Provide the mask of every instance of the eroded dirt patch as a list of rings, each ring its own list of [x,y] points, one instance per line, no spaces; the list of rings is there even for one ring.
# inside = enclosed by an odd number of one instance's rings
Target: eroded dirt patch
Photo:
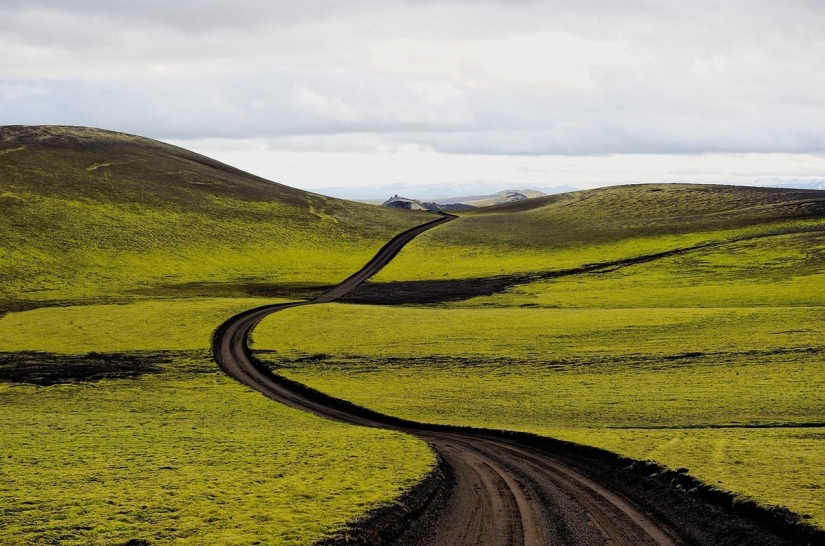
[[[137,290],[133,290],[132,293],[145,296],[185,298],[194,297],[256,297],[298,299],[312,299],[332,287],[325,285],[320,285],[316,283],[272,283],[251,281],[249,282],[196,282],[162,285]]]
[[[107,353],[90,353],[83,355],[67,355],[39,352],[22,352],[0,353],[0,382],[29,384],[41,386],[79,382],[92,382],[107,379],[127,379],[165,371],[174,363],[177,368],[184,368],[189,372],[216,373],[208,359],[208,353],[203,351],[165,351],[159,352]]]
[[[406,281],[375,283],[366,283],[360,286],[353,292],[340,298],[340,302],[377,305],[422,304],[430,304],[448,302],[461,301],[480,296],[490,296],[503,291],[515,285],[530,282],[534,278],[523,276],[503,276],[487,278],[440,280],[424,281]]]

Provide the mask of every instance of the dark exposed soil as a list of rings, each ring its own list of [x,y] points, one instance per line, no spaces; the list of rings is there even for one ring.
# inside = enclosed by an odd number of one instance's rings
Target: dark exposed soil
[[[61,307],[67,307],[77,305],[96,305],[119,304],[129,303],[131,300],[121,297],[117,298],[107,297],[89,298],[74,300],[63,299],[41,300],[14,300],[12,299],[0,300],[0,317],[8,313],[19,312],[42,308]]]
[[[187,283],[163,285],[131,291],[135,294],[157,297],[258,297],[296,299],[311,299],[332,288],[331,286],[306,283],[278,283],[256,282],[191,282]]]
[[[365,283],[339,300],[348,303],[379,305],[428,304],[456,301],[461,301],[480,296],[488,296],[502,292],[515,285],[530,282],[519,276],[503,276],[499,277],[459,280],[436,280],[372,283]]]
[[[0,353],[0,382],[20,383],[42,386],[80,382],[91,382],[109,379],[128,379],[161,372],[170,365],[183,359],[198,360],[209,363],[203,351],[164,351],[159,352],[107,353],[90,353],[83,355],[66,355],[38,352],[26,352]],[[214,368],[204,366],[201,371],[213,374]],[[194,371],[193,366],[188,366],[186,371]]]

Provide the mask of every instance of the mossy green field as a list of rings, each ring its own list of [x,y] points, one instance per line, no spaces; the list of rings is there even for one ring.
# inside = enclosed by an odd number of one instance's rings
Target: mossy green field
[[[389,414],[429,422],[528,431],[600,447],[637,459],[652,459],[674,468],[686,467],[699,479],[768,504],[787,506],[825,524],[823,455],[825,448],[825,343],[825,235],[817,218],[787,219],[783,227],[798,231],[731,240],[731,232],[754,234],[765,226],[725,226],[725,230],[645,237],[651,244],[642,250],[632,242],[617,241],[613,259],[639,256],[650,249],[691,248],[700,240],[728,241],[637,264],[515,285],[502,293],[441,305],[394,307],[334,304],[322,309],[297,309],[266,319],[254,334],[255,348],[281,374],[328,393]],[[580,255],[574,247],[542,251],[545,271],[559,254],[565,270],[598,259],[587,251]],[[478,278],[494,269],[518,273],[520,248],[513,248],[515,269],[506,270],[507,258],[486,261],[476,270],[450,270]],[[423,253],[407,253],[407,273],[427,270]],[[456,234],[464,217],[448,225]],[[453,267],[452,261],[429,266]]]
[[[335,424],[273,403],[216,372],[203,372],[211,362],[209,351],[190,356],[202,370],[191,373],[181,358],[174,359],[165,371],[140,378],[46,387],[0,385],[0,442],[3,446],[3,463],[0,469],[0,541],[4,544],[122,544],[137,537],[154,544],[307,544],[338,530],[370,508],[386,503],[424,477],[432,465],[432,455],[425,444],[403,435]]]
[[[244,310],[270,303],[279,303],[286,300],[255,298],[187,298],[143,301],[127,304],[91,305],[38,309],[8,314],[0,319],[0,329],[9,334],[0,343],[0,352],[32,351],[70,355],[80,355],[92,352],[111,352],[209,350],[211,336],[217,324]]]
[[[83,128],[11,128],[0,128],[0,218],[0,309],[29,307],[48,302],[78,302],[91,298],[120,300],[192,293],[199,295],[249,295],[250,289],[267,294],[292,287],[332,285],[359,268],[394,234],[428,220],[428,214],[404,214],[398,211],[323,197],[259,179],[189,151],[139,137]]]
[[[3,462],[0,472],[0,541],[4,544],[121,544],[136,537],[154,543],[207,544],[310,544],[321,537],[344,529],[347,522],[392,499],[428,474],[435,460],[426,444],[402,434],[340,425],[276,404],[227,378],[213,362],[208,344],[215,325],[238,312],[271,300],[225,298],[147,301],[123,305],[96,305],[40,309],[8,314],[0,320],[0,374],[14,367],[20,375],[20,360],[41,368],[28,380],[0,383],[0,440]],[[101,380],[86,375],[89,354],[111,363],[128,358],[132,368]],[[45,365],[60,368],[47,387],[36,381]],[[147,370],[134,369],[136,363],[146,364]]]
[[[429,472],[435,459],[425,443],[397,434],[343,426],[279,406],[225,377],[211,358],[211,334],[222,321],[243,310],[335,284],[359,268],[394,234],[430,218],[325,198],[264,181],[190,152],[138,137],[82,128],[0,128],[0,460],[0,542],[4,544],[123,544],[134,538],[154,544],[308,544],[338,531],[370,509],[389,502]]]
[[[275,404],[226,378],[210,358],[210,339],[215,327],[237,312],[266,303],[306,298],[358,270],[390,237],[432,216],[340,201],[269,183],[185,150],[128,135],[81,128],[0,128],[0,275],[0,543],[119,544],[136,537],[153,543],[310,544],[398,494],[430,472],[435,458],[424,443],[402,435],[333,424]],[[512,287],[493,295],[435,305],[381,306],[330,304],[291,309],[266,319],[254,333],[255,350],[280,374],[378,411],[429,422],[529,431],[592,445],[640,459],[653,459],[764,503],[788,506],[825,526],[823,458],[825,451],[825,343],[825,192],[708,186],[650,185],[571,193],[470,212],[414,240],[374,281],[428,281],[513,276]],[[577,273],[583,265],[641,258],[665,251],[667,255]]]
[[[823,198],[814,191],[667,184],[663,185],[624,186],[549,196],[462,213],[460,219],[419,237],[404,249],[395,260],[376,277],[376,281],[388,281],[457,278],[473,278],[575,268],[585,264],[607,262],[711,243],[718,243],[768,234],[822,230],[825,226],[823,219]]]

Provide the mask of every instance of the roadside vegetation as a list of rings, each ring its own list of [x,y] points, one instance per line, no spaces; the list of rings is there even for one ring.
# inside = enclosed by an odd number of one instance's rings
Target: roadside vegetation
[[[731,241],[729,235],[776,229],[777,224],[749,211],[787,209],[786,205],[757,206],[753,203],[738,212],[734,201],[722,215],[745,218],[738,224],[673,235],[664,222],[663,235],[645,234],[648,245],[643,253],[632,241],[619,240],[610,248],[635,250],[616,259],[638,256],[653,249],[686,248],[706,239],[730,241],[632,265],[520,284],[498,294],[439,305],[394,307],[337,304],[292,310],[267,318],[253,334],[258,355],[281,374],[322,391],[388,414],[429,422],[528,431],[604,448],[637,459],[653,459],[674,469],[683,468],[709,484],[770,504],[786,506],[825,526],[822,466],[825,462],[825,346],[821,334],[825,325],[825,242],[821,218],[787,216],[776,235]],[[511,273],[523,272],[522,250],[514,244],[511,270],[505,257],[459,272],[479,278],[496,268]],[[578,256],[578,264],[604,261],[570,243],[569,248],[543,250],[544,271],[553,270],[555,256]],[[425,271],[430,254],[406,254],[407,271]],[[446,225],[457,242],[466,217]],[[539,245],[525,228],[521,239],[524,245]],[[546,231],[563,237],[563,229],[548,225]],[[573,258],[556,269],[574,268]],[[520,224],[519,212],[512,212],[514,227]],[[441,267],[453,267],[453,262],[436,262]]]
[[[190,152],[143,138],[91,129],[56,127],[1,127],[0,132],[0,474],[0,544],[42,544],[308,544],[337,531],[369,509],[391,501],[431,469],[434,457],[425,443],[399,434],[339,425],[276,404],[225,377],[211,358],[210,343],[213,330],[234,313],[283,298],[306,297],[338,282],[362,266],[392,235],[432,217],[326,198],[265,181]]]

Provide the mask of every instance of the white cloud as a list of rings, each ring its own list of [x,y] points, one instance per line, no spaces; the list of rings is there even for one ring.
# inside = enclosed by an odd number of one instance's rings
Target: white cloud
[[[34,96],[41,96],[46,93],[45,89],[41,86],[22,83],[0,83],[0,100],[7,101],[11,101]]]
[[[272,151],[358,152],[362,158],[395,150],[430,150],[449,156],[517,157],[498,161],[532,164],[528,156],[643,154],[802,153],[825,151],[825,4],[801,0],[778,3],[766,0],[676,2],[537,1],[383,0],[330,1],[206,0],[115,2],[108,0],[5,0],[0,13],[0,123],[62,123],[99,126],[168,139],[264,139]]]
[[[486,192],[493,189],[574,187],[589,188],[631,183],[700,183],[754,185],[774,185],[791,181],[825,181],[825,154],[751,153],[669,154],[636,154],[520,156],[507,156],[487,154],[444,154],[414,144],[379,148],[380,139],[364,136],[346,151],[337,151],[344,145],[319,142],[275,142],[265,139],[252,139],[241,142],[216,140],[175,141],[175,143],[270,179],[305,189],[361,187],[379,186],[385,193],[388,186],[432,186],[469,194]],[[436,197],[442,190],[433,190],[428,197]]]
[[[358,108],[345,102],[340,97],[329,97],[299,85],[293,88],[287,105],[299,116],[306,116],[344,123],[357,123],[363,120]]]
[[[591,91],[595,89],[594,72],[606,66],[634,65],[638,63],[631,53],[627,44],[578,38],[565,32],[541,32],[533,34],[502,37],[498,39],[476,40],[462,42],[393,38],[374,45],[375,68],[384,71],[447,81],[459,86],[476,89],[522,86],[539,86],[545,91],[559,88],[564,91]]]

